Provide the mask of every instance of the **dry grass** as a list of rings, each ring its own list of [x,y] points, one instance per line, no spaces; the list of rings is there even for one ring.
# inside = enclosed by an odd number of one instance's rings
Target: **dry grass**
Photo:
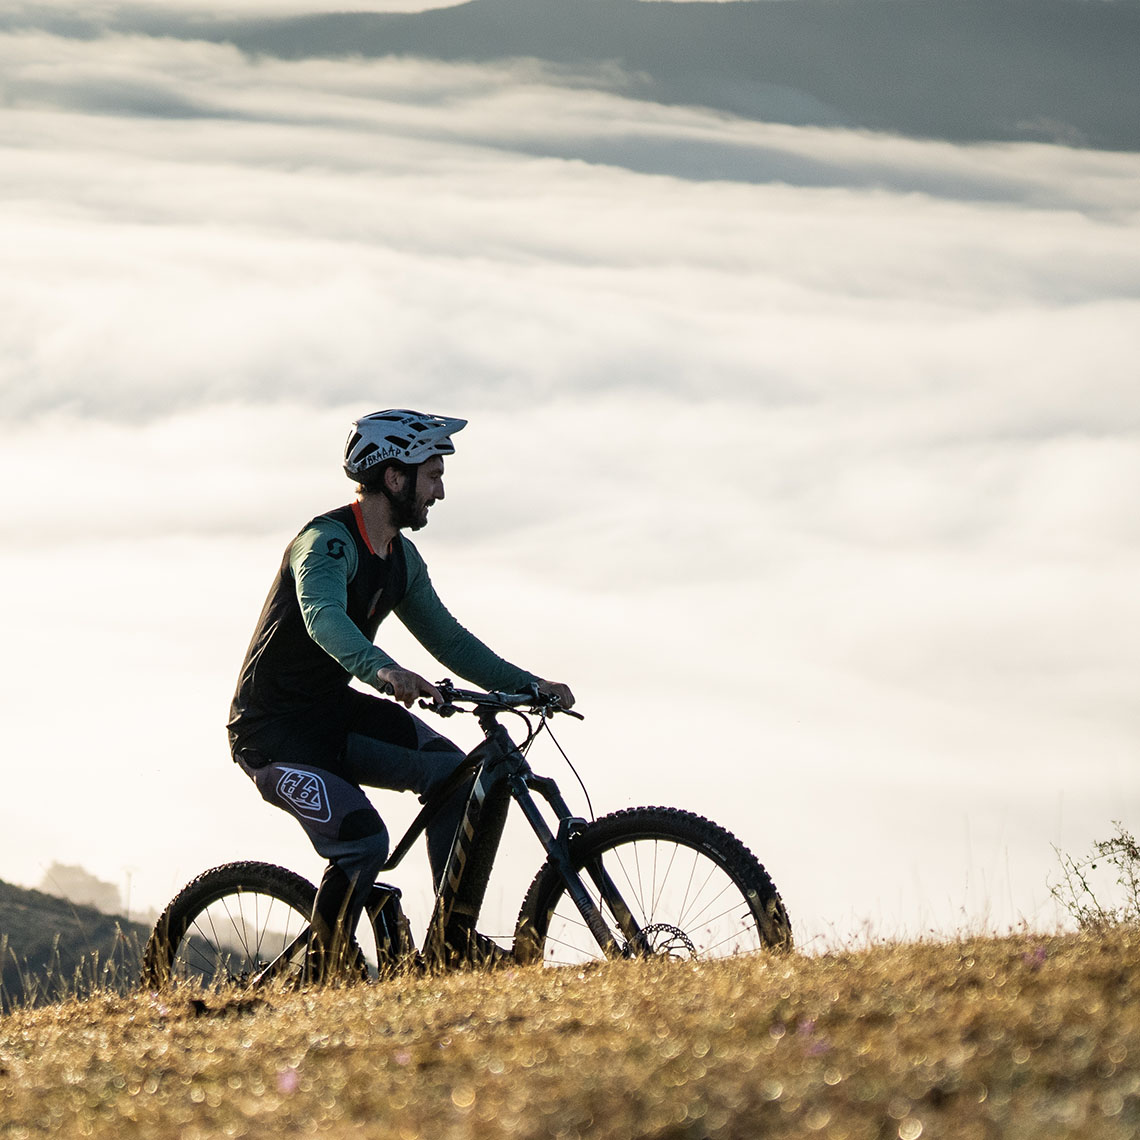
[[[103,995],[0,1019],[0,1136],[7,1140],[47,1135],[192,1140],[208,1137],[651,1137],[657,1140],[802,1137],[850,1138],[1131,1138],[1140,1135],[1140,932],[1121,928],[1099,936],[1030,937],[879,947],[812,958],[792,956],[703,965],[618,963],[579,973],[535,969],[423,979],[247,1000],[195,1002],[186,994]]]

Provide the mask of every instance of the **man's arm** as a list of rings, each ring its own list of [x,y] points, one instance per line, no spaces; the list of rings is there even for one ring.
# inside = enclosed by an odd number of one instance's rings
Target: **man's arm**
[[[366,683],[381,688],[378,672],[396,667],[395,661],[367,638],[347,615],[347,586],[357,568],[357,555],[354,541],[344,525],[331,520],[321,520],[301,533],[294,542],[290,554],[290,565],[305,626],[312,639],[350,673]]]
[[[486,689],[518,690],[536,682],[543,691],[557,694],[564,707],[570,707],[575,699],[567,686],[550,682],[503,659],[460,624],[442,603],[435,591],[422,558],[412,543],[404,539],[408,578],[408,588],[405,597],[394,611],[417,640],[441,663],[460,676]]]
[[[347,586],[358,566],[355,544],[343,524],[323,519],[297,536],[289,557],[305,627],[315,642],[355,677],[409,706],[420,696],[438,702],[442,699],[437,689],[413,671],[403,668],[361,632],[347,615]],[[460,676],[489,689],[517,689],[536,682],[543,691],[557,694],[564,707],[570,707],[575,699],[567,686],[550,683],[500,658],[455,620],[436,595],[421,557],[410,542],[405,541],[408,577],[408,591],[395,611],[411,632],[437,660]]]

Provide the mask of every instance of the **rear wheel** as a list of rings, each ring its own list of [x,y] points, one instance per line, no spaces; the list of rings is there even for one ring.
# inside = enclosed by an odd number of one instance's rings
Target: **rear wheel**
[[[792,947],[792,935],[788,915],[770,877],[747,847],[723,828],[695,814],[668,808],[635,808],[605,816],[589,825],[569,842],[571,859],[623,957],[659,956],[703,960]],[[569,896],[558,867],[548,860],[531,885],[518,917],[514,952],[517,961],[569,966],[605,957],[595,937]]]
[[[317,888],[300,876],[283,868],[259,862],[236,862],[217,867],[198,876],[179,892],[157,922],[144,951],[143,983],[156,986],[172,982],[211,988],[249,984],[292,945],[295,951],[274,970],[274,977],[286,982],[301,980],[306,968],[307,940],[297,941],[308,927]],[[354,942],[353,952],[360,954]]]

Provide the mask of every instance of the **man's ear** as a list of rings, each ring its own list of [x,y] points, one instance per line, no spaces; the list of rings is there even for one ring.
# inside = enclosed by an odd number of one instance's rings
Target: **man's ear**
[[[384,483],[388,490],[393,494],[399,494],[408,476],[406,471],[393,465],[386,468],[384,472]]]

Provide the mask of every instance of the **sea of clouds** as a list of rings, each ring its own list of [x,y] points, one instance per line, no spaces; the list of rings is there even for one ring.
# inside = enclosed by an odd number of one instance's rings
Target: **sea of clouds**
[[[124,31],[124,8],[106,4],[116,30],[74,35],[49,5],[37,23],[18,5],[0,38],[0,492],[7,535],[0,558],[8,605],[4,694],[11,766],[0,818],[0,877],[32,883],[53,859],[83,864],[154,906],[203,865],[245,855],[320,873],[297,828],[262,805],[227,759],[222,723],[241,654],[284,543],[309,516],[348,498],[338,456],[349,419],[381,406],[410,405],[470,418],[431,525],[417,540],[451,609],[506,656],[575,685],[588,720],[563,731],[600,811],[645,801],[681,804],[725,821],[768,863],[806,937],[1056,920],[1047,895],[1055,845],[1078,850],[1135,814],[1140,427],[1140,155],[1036,143],[974,145],[752,119],[646,101],[614,80],[525,60],[460,63],[418,58],[273,59],[221,43]],[[388,643],[430,677],[434,668],[393,630]],[[519,880],[529,879],[538,848],[521,836]],[[516,882],[509,875],[491,903],[509,913]]]

